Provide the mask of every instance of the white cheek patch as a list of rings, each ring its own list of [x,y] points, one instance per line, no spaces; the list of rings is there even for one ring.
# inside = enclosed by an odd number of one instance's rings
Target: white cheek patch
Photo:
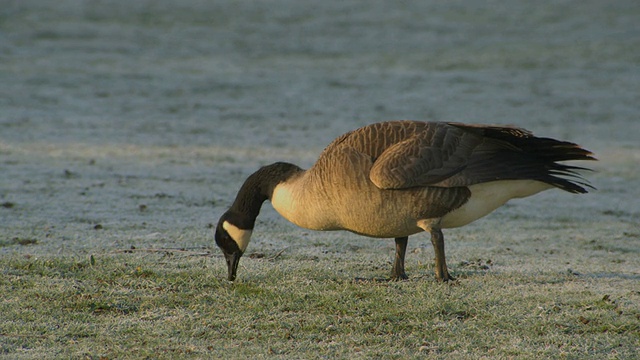
[[[237,244],[240,249],[243,253],[247,247],[248,243],[249,243],[252,232],[252,230],[244,230],[237,227],[226,221],[223,221],[223,228]]]

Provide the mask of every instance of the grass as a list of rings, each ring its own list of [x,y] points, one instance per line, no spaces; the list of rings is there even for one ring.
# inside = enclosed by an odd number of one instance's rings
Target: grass
[[[413,276],[407,282],[387,282],[354,280],[363,273],[384,277],[387,269],[374,269],[359,261],[343,262],[331,257],[310,259],[284,255],[277,258],[242,259],[239,281],[231,283],[224,280],[225,271],[223,259],[180,254],[131,252],[97,254],[88,258],[11,255],[1,257],[0,355],[9,358],[75,358],[98,359],[134,358],[422,358],[426,356],[462,358],[633,358],[640,349],[640,293],[635,289],[622,290],[614,294],[601,294],[594,284],[605,280],[567,273],[488,272],[481,269],[453,267],[459,280],[452,284],[438,284],[432,278],[432,271],[428,266],[412,267]]]

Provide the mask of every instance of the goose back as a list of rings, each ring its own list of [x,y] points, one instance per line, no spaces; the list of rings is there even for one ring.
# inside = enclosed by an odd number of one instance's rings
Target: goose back
[[[381,189],[400,189],[429,186],[448,187],[467,186],[491,181],[506,180],[538,180],[572,193],[584,193],[589,186],[575,171],[583,168],[557,163],[566,160],[594,160],[590,152],[573,143],[547,138],[536,137],[526,130],[512,127],[462,124],[456,123],[405,121],[393,121],[366,126],[347,133],[333,141],[321,154],[321,158],[345,148],[350,148],[371,158],[373,163],[369,176],[372,182]]]

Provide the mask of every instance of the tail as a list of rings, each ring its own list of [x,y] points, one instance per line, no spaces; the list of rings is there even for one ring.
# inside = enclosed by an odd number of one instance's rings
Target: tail
[[[483,148],[465,171],[472,171],[474,175],[485,179],[482,181],[499,180],[531,179],[544,182],[571,193],[587,193],[589,189],[595,189],[589,182],[580,175],[577,171],[593,171],[588,168],[558,163],[563,161],[584,160],[596,160],[593,153],[571,142],[535,136],[529,131],[513,127],[474,125],[451,123],[449,124],[476,133],[487,139]]]

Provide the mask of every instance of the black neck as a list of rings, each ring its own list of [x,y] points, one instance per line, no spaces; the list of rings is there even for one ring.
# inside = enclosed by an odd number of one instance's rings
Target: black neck
[[[281,162],[278,162],[273,164],[265,166],[261,168],[247,178],[238,193],[234,202],[229,211],[237,214],[244,218],[245,224],[236,224],[242,226],[243,229],[253,229],[254,224],[262,205],[265,200],[270,199],[276,186],[302,171],[299,167],[293,164]]]

